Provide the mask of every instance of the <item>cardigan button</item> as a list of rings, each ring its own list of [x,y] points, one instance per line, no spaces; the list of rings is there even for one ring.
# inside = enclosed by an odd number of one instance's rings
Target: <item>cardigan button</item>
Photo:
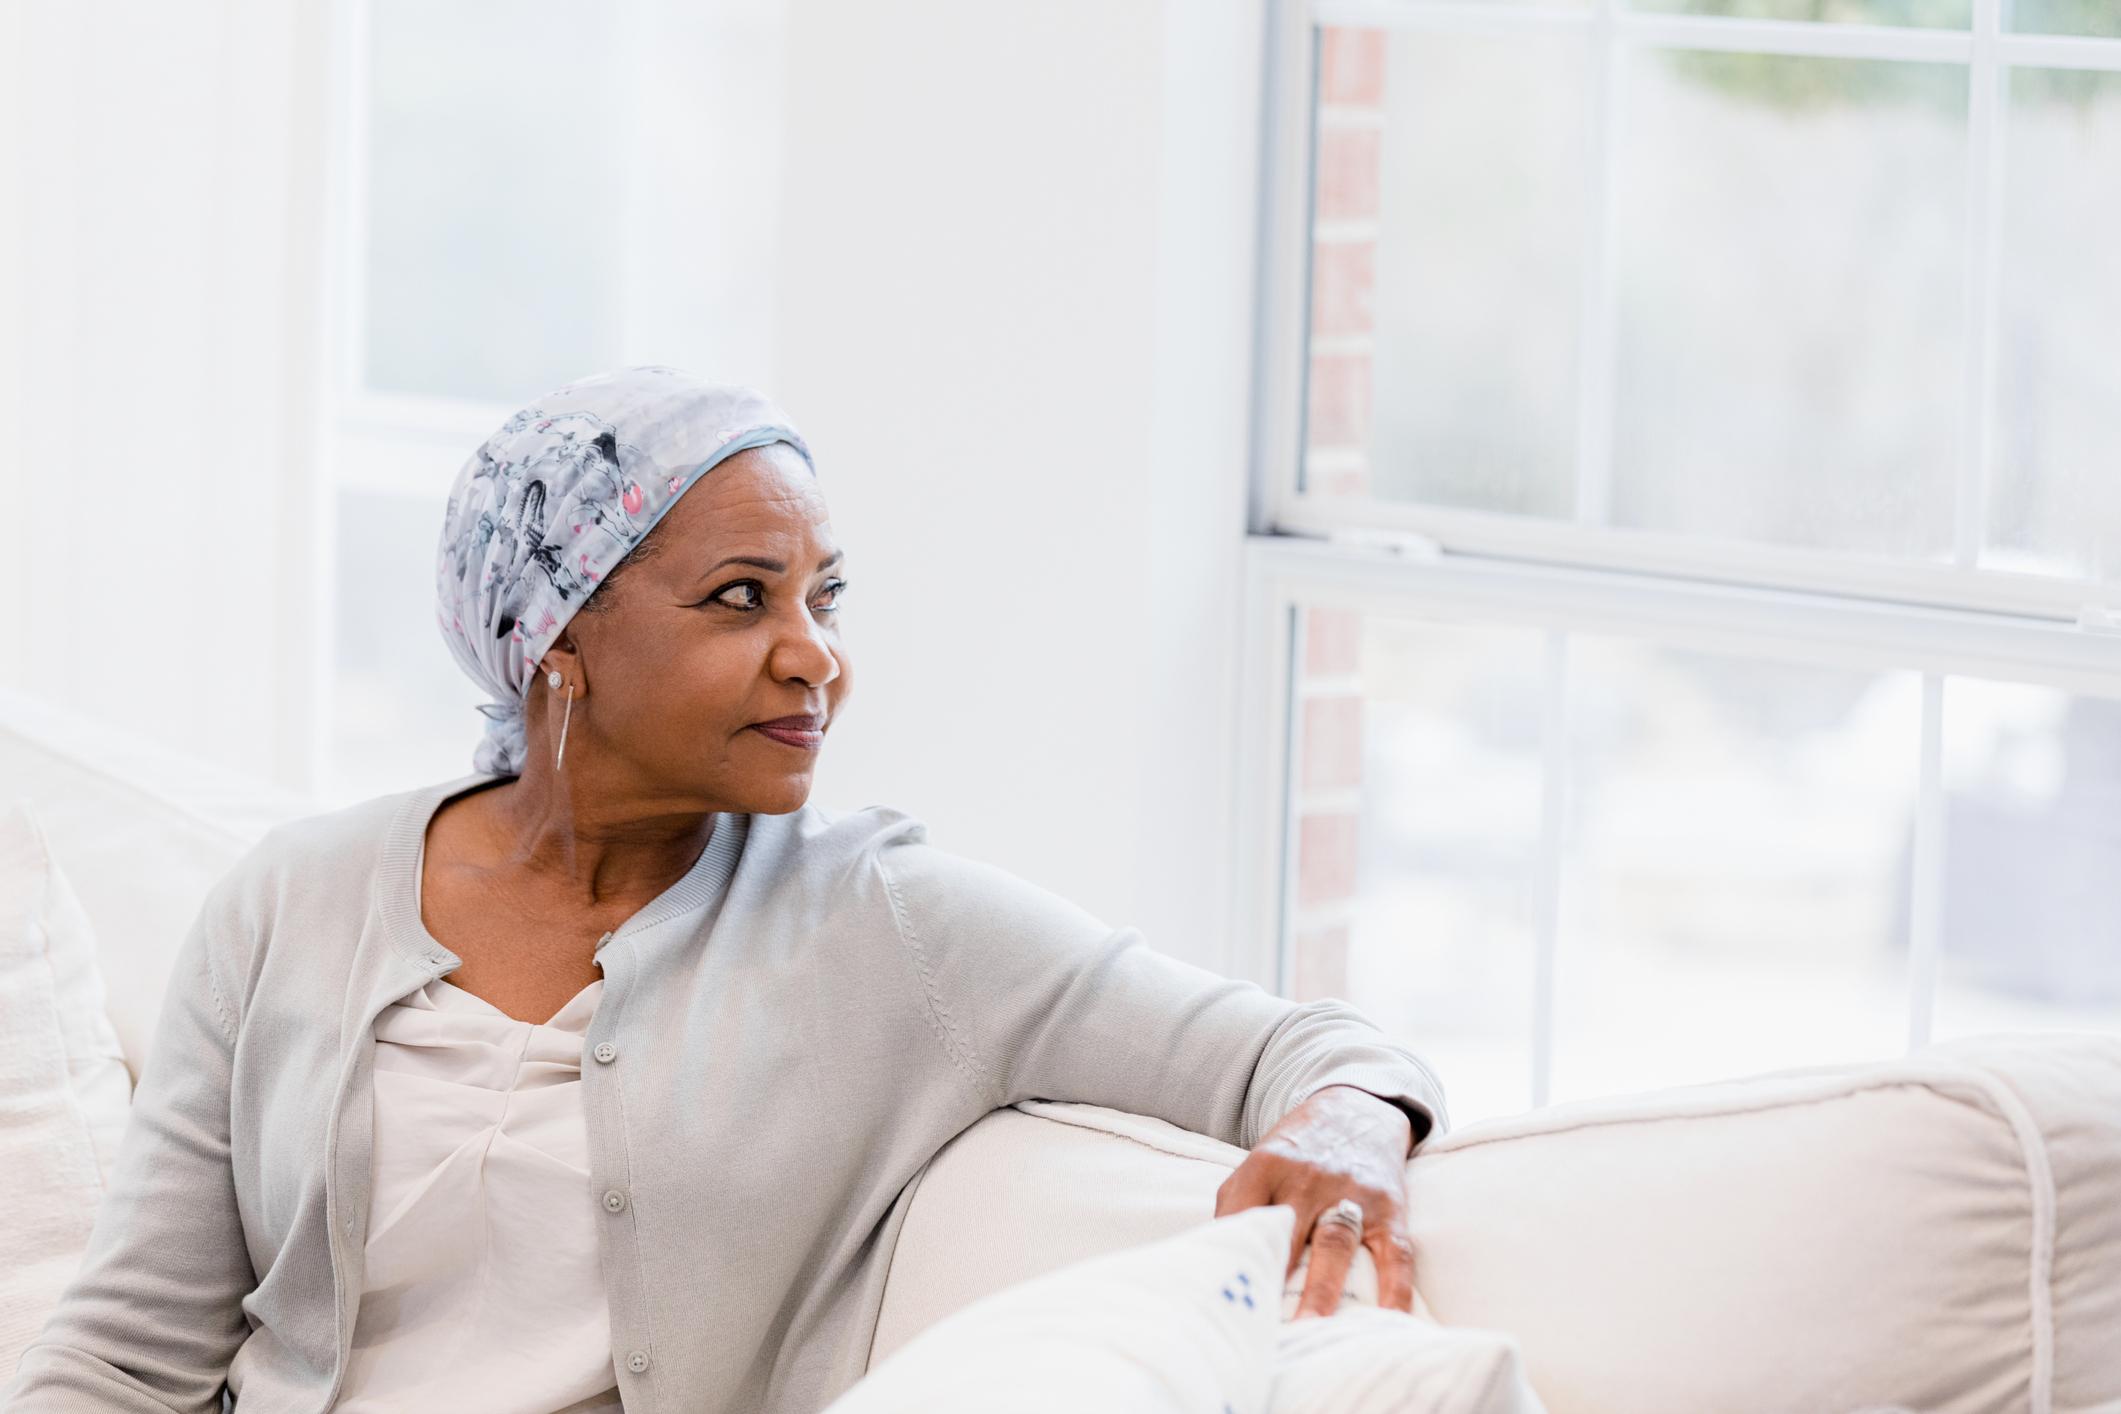
[[[649,1368],[650,1358],[646,1351],[636,1350],[629,1353],[627,1357],[627,1366],[632,1372],[639,1373],[644,1372]]]
[[[603,1198],[604,1205],[610,1212],[617,1213],[623,1211],[627,1204],[627,1198],[624,1192],[616,1189],[605,1191]]]
[[[598,1062],[608,1064],[615,1060],[617,1050],[614,1044],[608,1040],[600,1043],[594,1048],[593,1055]]]

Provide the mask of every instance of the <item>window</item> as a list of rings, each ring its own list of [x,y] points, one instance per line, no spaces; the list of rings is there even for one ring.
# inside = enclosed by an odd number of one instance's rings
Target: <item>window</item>
[[[1248,962],[1294,997],[1343,996],[1438,1063],[1461,1121],[1584,1096],[1898,1052],[1967,1031],[2121,1024],[2121,588],[2121,272],[2102,233],[2121,226],[2121,22],[2094,0],[1591,0],[1533,5],[1497,0],[1289,0],[1273,46],[1250,596],[1248,828],[1261,926]]]
[[[317,744],[323,796],[345,802],[467,773],[486,720],[474,710],[483,696],[460,671],[434,628],[431,563],[447,494],[463,461],[516,407],[588,372],[635,363],[671,363],[725,381],[768,385],[778,176],[777,130],[755,116],[780,109],[782,14],[777,0],[683,12],[630,0],[593,8],[547,0],[473,0],[441,7],[404,0],[337,0],[336,129],[333,374],[327,422],[333,635],[319,649],[331,712]]]

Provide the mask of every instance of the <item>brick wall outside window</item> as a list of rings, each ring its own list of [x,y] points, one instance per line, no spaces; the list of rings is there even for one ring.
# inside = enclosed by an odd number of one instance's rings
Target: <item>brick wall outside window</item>
[[[1307,486],[1331,495],[1361,494],[1368,489],[1375,334],[1374,287],[1377,249],[1386,31],[1328,27],[1321,32],[1311,268],[1311,311],[1305,457]],[[1296,1001],[1347,996],[1349,939],[1356,901],[1363,749],[1362,615],[1358,610],[1302,608],[1305,646],[1297,681],[1298,744],[1292,827],[1296,834],[1296,907],[1287,974],[1287,993]]]

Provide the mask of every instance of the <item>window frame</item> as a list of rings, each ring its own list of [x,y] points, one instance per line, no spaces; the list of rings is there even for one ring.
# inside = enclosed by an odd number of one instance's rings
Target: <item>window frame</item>
[[[2121,700],[2121,634],[2104,615],[2121,606],[2121,586],[1977,568],[1990,472],[2002,178],[2001,109],[2010,66],[2121,70],[2121,41],[2004,33],[2003,0],[1972,0],[1972,25],[1964,31],[1627,13],[1619,0],[1563,8],[1488,0],[1268,0],[1260,162],[1252,440],[1244,546],[1234,876],[1244,891],[1229,969],[1280,993],[1288,983],[1295,922],[1296,816],[1304,607],[1536,626],[1548,631],[1544,814],[1532,1032],[1533,1106],[1549,1103],[1568,718],[1568,635],[1592,631],[1750,657],[1923,674],[1920,780],[1910,898],[1908,1049],[1929,1041],[1937,980],[1943,880],[1942,689],[1947,675],[1990,678]],[[1610,417],[1610,145],[1604,136],[1622,56],[1630,45],[1970,64],[1965,437],[1956,479],[1955,560],[1949,565],[1872,560],[1775,546],[1355,497],[1325,498],[1301,490],[1309,335],[1318,26],[1355,25],[1464,35],[1575,34],[1593,47],[1585,153],[1596,171],[1588,218],[1578,441],[1601,447]],[[1578,506],[1596,506],[1607,467],[1578,468]]]
[[[2025,66],[2121,72],[2121,39],[2003,34],[2001,0],[1972,0],[1974,24],[1968,31],[1629,13],[1618,0],[1586,0],[1582,9],[1469,0],[1272,0],[1265,115],[1252,532],[1320,536],[1356,525],[1426,536],[1454,552],[1651,573],[2071,621],[2087,606],[2121,609],[2121,585],[1978,567],[1993,459],[1994,361],[2003,165],[2002,106],[2008,69]],[[1759,543],[1363,497],[1326,498],[1303,490],[1314,140],[1320,113],[1313,100],[1320,25],[1353,25],[1449,35],[1576,37],[1592,49],[1585,107],[1586,159],[1591,169],[1579,359],[1578,445],[1589,450],[1577,471],[1577,514],[1595,519],[1605,497],[1612,383],[1611,145],[1605,139],[1621,65],[1635,48],[1674,48],[1782,55],[1964,63],[1970,67],[1968,230],[1962,456],[1956,475],[1954,562],[1935,564],[1846,555]]]

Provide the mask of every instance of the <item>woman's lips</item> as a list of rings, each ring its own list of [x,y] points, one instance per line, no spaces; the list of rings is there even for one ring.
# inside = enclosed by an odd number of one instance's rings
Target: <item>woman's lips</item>
[[[748,729],[759,731],[763,735],[778,742],[807,751],[816,751],[820,747],[824,733],[820,730],[805,730],[762,724],[757,724]]]

